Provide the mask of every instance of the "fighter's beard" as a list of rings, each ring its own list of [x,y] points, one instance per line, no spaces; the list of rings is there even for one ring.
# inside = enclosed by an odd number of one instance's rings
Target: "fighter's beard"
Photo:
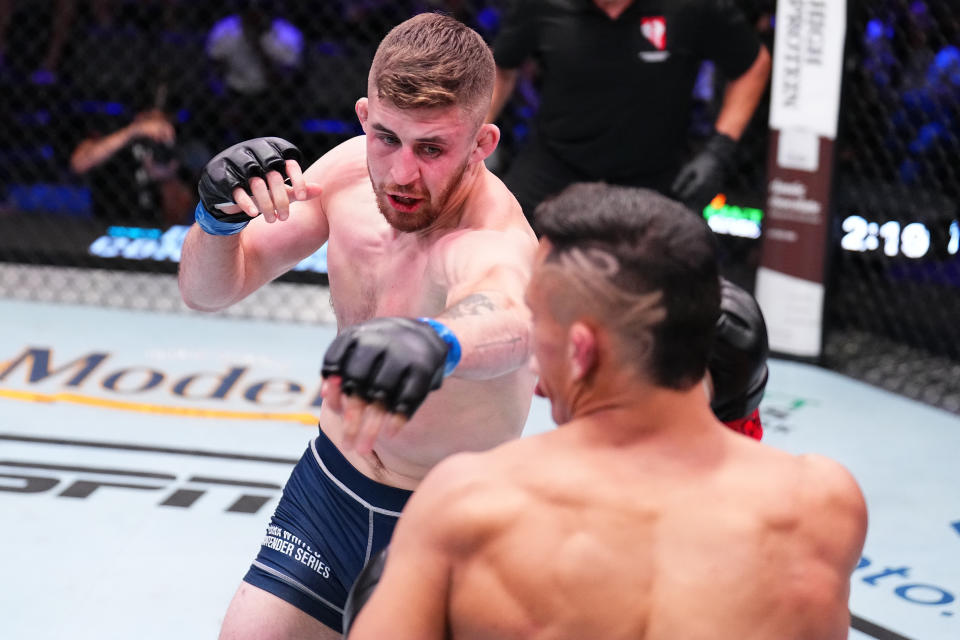
[[[396,230],[407,233],[413,233],[426,229],[436,221],[444,211],[455,188],[461,184],[468,164],[464,162],[435,200],[431,196],[429,192],[422,194],[411,194],[411,197],[423,197],[422,201],[418,209],[413,213],[399,212],[391,206],[386,193],[403,194],[405,190],[397,185],[390,185],[386,187],[374,187],[375,197],[379,211],[388,223]]]

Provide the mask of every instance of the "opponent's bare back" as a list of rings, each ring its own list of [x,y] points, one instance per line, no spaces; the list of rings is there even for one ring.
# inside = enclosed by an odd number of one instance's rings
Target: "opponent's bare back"
[[[866,506],[856,481],[840,464],[821,457],[792,456],[727,429],[713,414],[704,380],[721,298],[716,247],[709,227],[678,204],[652,192],[596,183],[575,185],[538,207],[537,217],[543,237],[526,298],[532,314],[531,344],[539,372],[538,391],[549,399],[558,429],[507,443],[485,453],[454,455],[440,463],[425,479],[404,508],[375,588],[349,628],[352,640],[396,639],[673,640],[811,640],[838,640],[847,636],[850,576],[860,557],[866,529]],[[361,585],[369,594],[371,577]]]
[[[595,435],[610,432],[610,423],[599,418],[592,426],[578,420],[539,437],[511,442],[474,463],[471,456],[456,456],[438,467],[407,509],[430,514],[438,533],[414,544],[440,544],[449,572],[446,608],[452,639],[467,640],[495,637],[500,639],[709,640],[795,640],[847,638],[849,576],[859,557],[850,551],[863,534],[865,511],[857,484],[840,465],[819,456],[792,456],[726,430],[722,425],[688,434],[671,424],[672,433],[626,442]],[[407,536],[397,531],[390,559],[403,574]]]

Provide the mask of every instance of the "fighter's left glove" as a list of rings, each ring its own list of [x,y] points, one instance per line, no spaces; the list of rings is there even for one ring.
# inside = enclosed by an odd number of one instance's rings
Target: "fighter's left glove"
[[[680,170],[671,187],[672,194],[677,199],[696,212],[700,213],[722,189],[728,171],[733,164],[737,142],[730,137],[718,132],[709,139],[702,150]]]
[[[348,638],[350,628],[356,617],[372,595],[382,576],[389,547],[386,547],[372,557],[360,572],[350,590],[344,607],[343,622],[343,637]]]
[[[363,322],[344,329],[329,346],[324,357],[321,373],[324,377],[340,376],[342,391],[348,395],[355,394],[369,402],[380,401],[390,412],[402,414],[410,418],[431,391],[440,388],[444,375],[452,372],[460,357],[460,347],[455,336],[443,325],[427,318],[422,321],[397,317],[382,317]]]
[[[761,311],[754,297],[748,292],[726,279],[721,279],[721,308],[716,327],[716,339],[708,364],[714,389],[711,407],[718,419],[735,429],[757,438],[762,432],[757,411],[768,379],[767,357],[769,352],[766,325]]]

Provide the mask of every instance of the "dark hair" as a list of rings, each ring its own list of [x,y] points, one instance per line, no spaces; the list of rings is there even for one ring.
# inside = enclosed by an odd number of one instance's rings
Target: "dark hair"
[[[570,285],[561,303],[572,314],[594,317],[621,340],[623,364],[634,366],[660,386],[686,390],[704,377],[719,312],[720,292],[716,240],[706,222],[681,204],[650,190],[595,183],[578,183],[538,206],[535,217],[539,233],[552,245],[544,266],[558,267],[566,284]]]
[[[495,73],[493,57],[489,47],[477,32],[451,17],[437,13],[423,13],[407,20],[391,30],[379,45],[369,72],[369,91],[376,91],[379,98],[401,109],[458,105],[481,114],[480,119],[485,116],[492,96]]]

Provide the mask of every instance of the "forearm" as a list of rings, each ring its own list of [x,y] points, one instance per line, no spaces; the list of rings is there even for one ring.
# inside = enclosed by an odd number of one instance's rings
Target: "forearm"
[[[487,379],[501,376],[527,364],[529,357],[529,343],[530,321],[525,307],[508,299],[504,294],[494,291],[484,291],[471,294],[449,307],[435,318],[449,328],[456,336],[461,346],[462,355],[460,363],[453,372],[454,376],[469,379]]]
[[[487,122],[494,123],[500,115],[504,106],[511,96],[516,85],[518,73],[518,69],[504,69],[497,66],[493,95],[490,108],[487,117]]]
[[[125,127],[113,133],[97,139],[89,139],[80,143],[73,153],[70,159],[70,166],[75,173],[82,174],[101,164],[106,161],[126,145],[131,139],[131,127]]]
[[[182,299],[189,308],[204,311],[216,311],[224,308],[243,298],[243,285],[245,276],[243,251],[239,234],[228,236],[215,236],[208,234],[194,224],[188,233],[183,245],[178,281]]]
[[[747,126],[767,86],[770,74],[770,57],[765,47],[761,47],[759,54],[751,67],[742,75],[729,83],[725,92],[722,107],[715,124],[716,131],[724,134],[735,140],[739,140]]]

